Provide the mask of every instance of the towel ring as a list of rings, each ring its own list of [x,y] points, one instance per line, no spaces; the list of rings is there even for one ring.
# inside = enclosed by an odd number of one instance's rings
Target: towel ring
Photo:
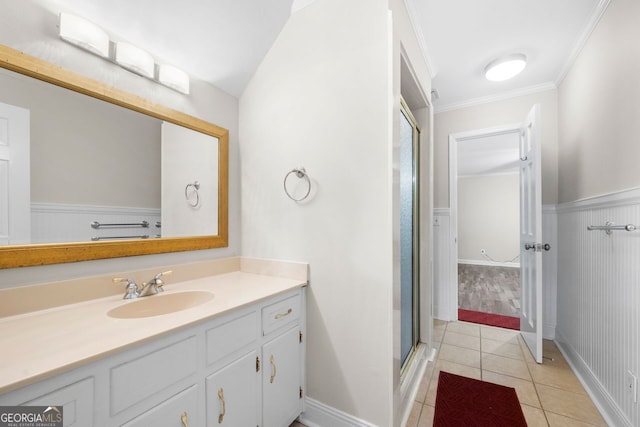
[[[191,207],[197,207],[199,204],[200,200],[198,191],[200,187],[200,185],[199,181],[195,181],[192,183],[190,183],[186,185],[185,190],[185,197],[188,203]],[[194,193],[196,197],[195,203],[191,201],[191,197]],[[189,188],[193,186],[193,190],[189,195]]]
[[[295,168],[286,174],[283,182],[284,190],[287,196],[292,200],[298,202],[305,200],[309,195],[311,191],[311,182],[309,177],[304,167],[299,168]],[[300,198],[294,198],[289,192],[287,188],[287,180],[291,174],[295,174],[296,177],[300,179],[305,179],[307,184],[307,190],[305,194]]]

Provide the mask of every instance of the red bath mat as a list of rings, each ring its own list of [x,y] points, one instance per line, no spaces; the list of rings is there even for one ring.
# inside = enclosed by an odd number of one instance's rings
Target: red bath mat
[[[514,388],[486,382],[441,371],[439,375],[433,427],[527,427],[525,419],[516,392]]]
[[[458,309],[458,320],[463,321],[511,329],[516,330],[520,330],[520,319],[516,317],[480,312],[462,309]]]

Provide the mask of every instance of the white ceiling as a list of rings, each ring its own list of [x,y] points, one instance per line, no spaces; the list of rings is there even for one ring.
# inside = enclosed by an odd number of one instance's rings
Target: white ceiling
[[[437,90],[440,98],[434,102],[437,111],[444,111],[466,105],[471,105],[519,94],[553,88],[564,76],[568,67],[595,25],[609,0],[405,0],[411,12],[433,74],[433,89]],[[511,80],[503,82],[489,82],[484,77],[484,68],[490,61],[511,53],[524,53],[529,63],[523,72]]]
[[[405,0],[434,76],[433,85],[441,97],[434,103],[437,112],[462,105],[552,86],[561,78],[576,49],[590,32],[607,0]],[[235,96],[239,96],[291,14],[313,0],[102,0],[35,0],[53,10],[71,12],[97,23],[118,40],[126,40],[148,51],[159,60],[178,66],[193,76],[209,82]],[[521,75],[508,82],[490,83],[483,78],[483,69],[487,63],[498,56],[515,52],[526,53],[530,63]]]

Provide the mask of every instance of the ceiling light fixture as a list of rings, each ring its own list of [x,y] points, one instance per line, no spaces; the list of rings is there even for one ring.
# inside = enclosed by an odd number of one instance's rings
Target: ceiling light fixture
[[[65,13],[60,13],[59,32],[59,36],[64,40],[68,42],[91,52],[102,57],[109,58],[109,36],[99,27],[89,21],[79,17]]]
[[[494,60],[488,64],[485,69],[485,77],[491,81],[503,81],[512,78],[521,72],[526,67],[526,56],[523,54],[513,54]]]

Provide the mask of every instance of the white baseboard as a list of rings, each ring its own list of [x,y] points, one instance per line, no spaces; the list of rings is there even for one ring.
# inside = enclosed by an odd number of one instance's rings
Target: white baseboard
[[[544,325],[543,323],[543,338],[549,340],[555,340],[556,330],[556,325],[554,324],[549,324],[545,323]]]
[[[510,262],[501,262],[485,260],[478,260],[458,259],[458,264],[466,264],[475,265],[490,266],[507,267],[516,268],[520,268],[520,263]]]
[[[585,389],[587,393],[606,422],[608,426],[634,427],[606,390],[581,357],[568,345],[564,344],[567,340],[563,338],[561,333],[557,330],[556,334],[558,338],[555,342],[566,360]]]
[[[299,416],[298,420],[302,423],[309,427],[378,427],[370,423],[331,407],[311,398],[306,398],[305,403],[305,411]]]

